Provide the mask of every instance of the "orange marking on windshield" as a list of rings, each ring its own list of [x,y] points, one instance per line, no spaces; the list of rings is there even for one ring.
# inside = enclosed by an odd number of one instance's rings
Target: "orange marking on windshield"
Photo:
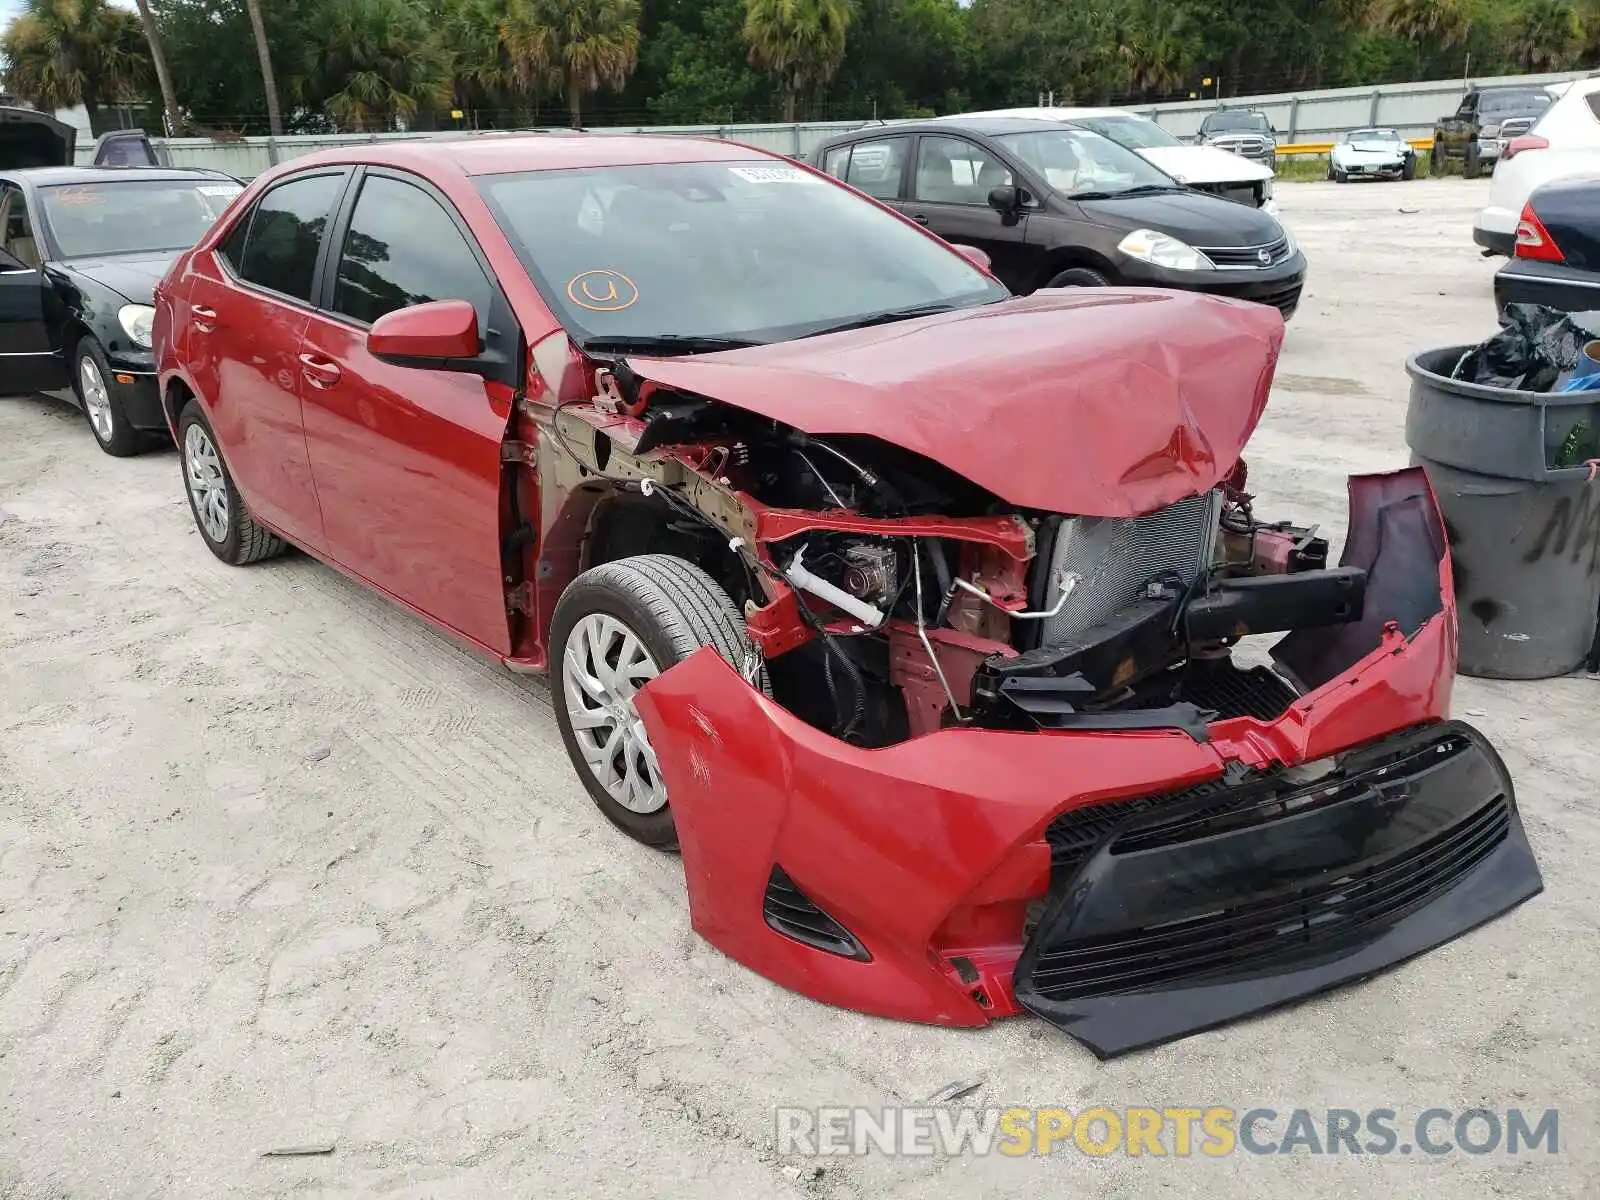
[[[607,312],[620,311],[631,306],[639,297],[638,289],[631,279],[619,272],[603,269],[582,272],[569,281],[566,290],[568,297],[575,305],[591,311]]]

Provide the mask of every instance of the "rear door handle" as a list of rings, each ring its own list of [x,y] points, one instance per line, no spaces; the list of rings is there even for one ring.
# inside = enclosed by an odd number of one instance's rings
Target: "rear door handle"
[[[339,367],[331,361],[312,354],[306,353],[299,356],[304,376],[307,382],[317,388],[326,389],[337,385],[342,376]]]
[[[194,326],[199,332],[211,332],[216,328],[217,314],[213,309],[200,305],[191,305],[190,311]]]

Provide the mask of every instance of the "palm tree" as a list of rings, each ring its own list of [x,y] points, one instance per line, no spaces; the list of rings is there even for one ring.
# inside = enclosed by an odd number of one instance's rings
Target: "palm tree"
[[[1200,51],[1199,42],[1187,11],[1164,0],[1139,0],[1127,13],[1127,22],[1119,32],[1117,51],[1127,70],[1130,88],[1140,92],[1163,92],[1175,90],[1182,85]]]
[[[783,92],[783,121],[794,122],[799,93],[830,78],[844,56],[847,30],[854,12],[850,0],[746,0],[746,16],[743,32],[751,62],[777,75]]]
[[[1473,14],[1462,0],[1388,0],[1374,11],[1379,25],[1396,36],[1413,42],[1420,50],[1425,42],[1441,48],[1448,48],[1462,44],[1471,32]]]
[[[452,105],[466,113],[477,107],[491,106],[511,89],[513,81],[506,49],[500,38],[500,10],[496,0],[433,0],[432,15],[439,45],[449,68]]]
[[[274,137],[283,137],[283,126],[275,77],[259,0],[245,0],[255,42],[264,87],[270,135]]]
[[[9,63],[5,76],[10,91],[41,108],[51,110],[82,105],[94,129],[103,104],[135,101],[150,72],[150,57],[137,16],[100,0],[29,0],[0,39],[0,52]]]
[[[155,73],[161,93],[167,128],[171,136],[180,136],[184,130],[183,117],[178,105],[171,77],[163,50],[156,21],[147,0],[136,0],[137,6]]]
[[[1529,72],[1559,70],[1571,63],[1583,44],[1584,27],[1579,14],[1567,0],[1524,0],[1523,4],[1512,18],[1507,29],[1506,52]]]
[[[580,127],[582,98],[605,86],[619,92],[637,64],[641,8],[639,0],[511,0],[499,29],[517,84],[531,90],[550,83],[558,85],[566,101],[572,126]]]
[[[317,11],[309,28],[311,41],[319,50],[319,60],[312,73],[307,99],[324,108],[334,119],[358,132],[389,127],[397,120],[413,116],[424,104],[445,103],[449,98],[449,70],[420,0],[334,0]]]

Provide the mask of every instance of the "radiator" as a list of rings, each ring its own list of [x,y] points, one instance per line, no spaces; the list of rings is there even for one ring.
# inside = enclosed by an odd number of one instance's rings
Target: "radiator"
[[[1053,645],[1069,640],[1142,596],[1147,582],[1173,572],[1190,584],[1209,562],[1214,549],[1222,501],[1222,492],[1215,490],[1136,518],[1071,518],[1061,523],[1053,549],[1045,608],[1053,608],[1060,597],[1063,574],[1079,577],[1062,611],[1043,622],[1042,645]]]

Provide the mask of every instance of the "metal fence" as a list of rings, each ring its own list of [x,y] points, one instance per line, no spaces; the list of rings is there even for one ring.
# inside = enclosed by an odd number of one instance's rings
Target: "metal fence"
[[[1328,143],[1347,130],[1373,125],[1393,127],[1408,139],[1429,137],[1436,119],[1453,111],[1468,86],[1543,85],[1585,77],[1587,71],[1522,76],[1430,81],[1225,99],[1226,106],[1261,109],[1281,133],[1280,142]],[[283,161],[336,146],[393,140],[409,140],[436,135],[409,133],[308,135],[223,141],[199,138],[165,139],[166,153],[173,166],[210,168],[247,180]],[[830,136],[872,123],[857,120],[816,123],[606,127],[602,132],[688,135],[724,138],[787,155],[806,155]],[[1197,100],[1131,108],[1154,118],[1178,136],[1193,137],[1205,115],[1217,106],[1216,100]],[[90,146],[80,142],[79,160],[88,161]],[[450,136],[494,136],[488,133]]]

